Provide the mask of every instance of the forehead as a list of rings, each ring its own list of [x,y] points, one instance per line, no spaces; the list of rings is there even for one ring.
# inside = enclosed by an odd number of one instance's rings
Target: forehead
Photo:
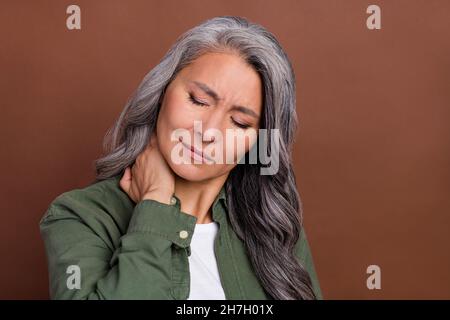
[[[226,103],[244,105],[259,113],[262,106],[262,83],[259,75],[243,58],[231,53],[206,53],[199,57],[188,66],[180,71],[180,79],[187,85],[192,85],[192,81],[202,82],[215,91]]]

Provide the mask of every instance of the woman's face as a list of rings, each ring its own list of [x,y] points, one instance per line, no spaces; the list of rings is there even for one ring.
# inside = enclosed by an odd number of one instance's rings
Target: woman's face
[[[157,138],[162,155],[175,173],[182,178],[192,181],[200,181],[215,178],[229,173],[237,164],[239,160],[256,143],[262,109],[262,84],[258,73],[240,57],[231,53],[206,53],[181,70],[173,80],[166,88],[158,118],[156,130]]]

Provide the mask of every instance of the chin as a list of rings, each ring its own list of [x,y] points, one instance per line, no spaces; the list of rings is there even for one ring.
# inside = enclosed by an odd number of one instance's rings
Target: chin
[[[181,178],[190,181],[194,181],[198,182],[212,178],[211,174],[208,174],[208,170],[207,165],[184,164],[176,164],[170,163],[170,167],[175,174]]]

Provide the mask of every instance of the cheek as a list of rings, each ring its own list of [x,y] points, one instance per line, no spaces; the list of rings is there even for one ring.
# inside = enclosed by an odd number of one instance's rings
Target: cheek
[[[178,144],[178,141],[173,141],[172,136],[176,131],[178,129],[183,129],[190,130],[194,120],[188,104],[182,93],[177,93],[174,91],[167,92],[160,110],[158,117],[156,129],[158,144],[162,154],[166,161],[170,164],[172,163],[171,158],[173,148]]]
[[[166,130],[187,129],[191,128],[193,125],[193,121],[197,118],[196,109],[192,107],[187,99],[184,94],[184,90],[179,92],[174,92],[167,96],[161,109],[160,114],[162,115],[162,119],[163,125],[160,126],[166,128]]]
[[[257,141],[257,134],[256,129],[252,131],[247,131],[245,135],[237,133],[230,135],[224,135],[224,151],[227,159],[230,160],[233,155],[233,160],[236,164],[254,145]],[[234,130],[231,132],[235,132]]]
[[[185,106],[180,102],[177,99],[169,98],[164,103],[159,113],[158,117],[156,130],[159,142],[165,143],[169,142],[171,137],[171,133],[178,128],[185,128],[186,122],[186,117],[183,111]]]

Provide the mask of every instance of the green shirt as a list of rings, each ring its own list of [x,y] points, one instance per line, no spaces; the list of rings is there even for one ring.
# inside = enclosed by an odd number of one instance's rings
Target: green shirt
[[[120,176],[115,177],[92,184],[82,189],[71,190],[60,195],[52,202],[40,222],[40,232],[45,244],[49,271],[50,295],[53,299],[188,299],[190,286],[189,258],[190,252],[190,243],[197,219],[195,216],[180,211],[180,200],[175,196],[173,204],[165,204],[152,200],[144,200],[135,204],[119,186]],[[261,286],[254,272],[243,243],[232,229],[227,214],[226,195],[223,187],[212,205],[212,219],[220,224],[214,243],[214,248],[221,282],[226,299],[271,299]],[[318,298],[323,299],[306,236],[304,230],[295,248],[298,257],[312,278],[313,288]],[[78,285],[74,277],[79,277]]]

